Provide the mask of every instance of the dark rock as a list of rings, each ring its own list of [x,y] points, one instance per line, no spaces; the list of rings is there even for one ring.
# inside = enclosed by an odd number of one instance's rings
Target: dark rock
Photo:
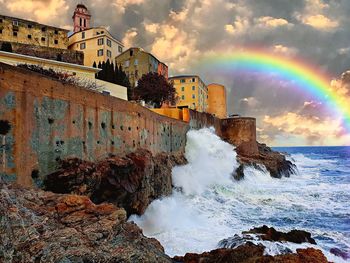
[[[128,215],[133,214],[143,214],[148,205],[154,200],[161,197],[170,195],[172,191],[172,186],[171,171],[173,166],[186,163],[185,158],[180,154],[173,154],[171,155],[164,153],[153,156],[149,151],[140,149],[125,156],[115,156],[96,162],[83,161],[75,158],[61,161],[61,169],[54,173],[48,175],[44,181],[45,189],[57,193],[68,193],[89,196],[94,203],[109,202],[125,209]]]
[[[188,253],[182,257],[177,256],[173,258],[173,262],[194,263],[224,263],[228,262],[235,263],[301,263],[328,263],[328,261],[321,251],[313,248],[301,249],[297,249],[297,253],[284,255],[270,256],[264,256],[264,247],[260,245],[255,245],[251,243],[247,243],[234,249],[217,249],[210,252],[205,252],[201,254]]]
[[[164,254],[164,249],[157,240],[144,237],[141,230],[135,224],[126,222],[126,214],[125,210],[106,203],[98,205],[93,204],[87,196],[69,195],[56,194],[40,190],[20,188],[16,186],[10,186],[0,183],[0,262],[8,263],[31,262],[128,262],[171,262],[170,258]]]
[[[337,248],[332,248],[331,250],[330,248],[330,253],[331,253],[336,256],[343,258],[345,260],[346,260],[350,259],[350,253],[349,251],[347,252],[341,250]]]
[[[235,179],[241,180],[244,176],[243,170],[245,166],[254,166],[263,165],[269,171],[271,176],[275,178],[288,177],[297,171],[296,166],[292,162],[288,161],[284,155],[278,152],[273,151],[272,149],[268,147],[264,144],[258,144],[259,155],[254,155],[248,156],[244,154],[246,152],[240,147],[237,148],[236,151],[238,155],[238,160],[241,165],[236,171]]]
[[[273,228],[269,228],[268,226],[264,225],[264,226],[256,228],[254,228],[246,232],[242,232],[245,234],[257,234],[262,240],[271,241],[284,241],[296,243],[300,244],[305,242],[313,244],[316,244],[315,240],[312,238],[310,233],[305,231],[299,230],[293,230],[287,233],[285,233],[278,231]]]

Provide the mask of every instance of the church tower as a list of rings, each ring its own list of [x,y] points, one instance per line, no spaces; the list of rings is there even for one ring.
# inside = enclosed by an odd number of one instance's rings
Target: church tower
[[[74,12],[73,18],[74,28],[74,32],[79,32],[90,28],[90,24],[91,16],[88,10],[85,5],[81,4],[78,4]]]

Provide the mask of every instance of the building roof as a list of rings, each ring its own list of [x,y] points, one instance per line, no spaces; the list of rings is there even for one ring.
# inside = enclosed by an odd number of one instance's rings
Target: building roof
[[[68,33],[69,31],[69,30],[58,27],[53,26],[39,23],[34,21],[24,19],[16,17],[14,17],[3,15],[0,14],[0,17],[2,17],[6,19],[10,19],[20,21],[25,23],[29,23],[34,25],[43,26],[50,27],[48,28],[58,29],[62,31],[64,31]]]
[[[116,41],[118,42],[124,47],[123,43],[118,39],[113,36],[106,27],[101,26],[97,27],[91,27],[91,28],[76,32],[75,32],[67,37],[70,38],[76,34],[79,33],[84,32],[95,29],[102,29],[108,32],[111,37]]]
[[[81,3],[77,5],[76,8],[83,8],[87,10],[87,7],[83,4]]]
[[[186,78],[199,77],[197,78],[202,79],[197,75],[177,75],[179,76],[173,76],[168,78],[171,79],[175,79],[182,78]]]

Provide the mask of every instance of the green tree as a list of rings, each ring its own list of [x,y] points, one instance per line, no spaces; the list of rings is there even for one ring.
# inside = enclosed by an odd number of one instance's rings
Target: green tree
[[[138,80],[138,85],[135,89],[135,94],[137,99],[143,99],[146,103],[155,105],[153,106],[160,109],[161,105],[166,102],[174,105],[175,101],[176,89],[174,88],[173,83],[168,82],[165,77],[154,72],[149,73],[144,75]]]

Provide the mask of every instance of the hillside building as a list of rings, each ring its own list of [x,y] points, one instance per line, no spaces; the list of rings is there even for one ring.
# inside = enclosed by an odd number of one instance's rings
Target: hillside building
[[[165,63],[161,62],[152,54],[145,51],[141,48],[137,48],[133,47],[135,48],[130,48],[115,58],[115,62],[119,67],[120,65],[128,77],[131,85],[133,87],[137,86],[138,80],[145,74],[152,72],[156,72],[161,75],[168,79],[168,67]]]
[[[175,76],[168,79],[172,81],[176,90],[178,98],[176,105],[177,108],[189,108],[201,112],[207,112],[208,104],[208,89],[206,85],[199,76],[195,75],[185,75],[181,76]]]
[[[222,85],[213,83],[208,85],[208,108],[207,112],[214,115],[215,116],[222,119],[227,118],[226,88]]]
[[[124,46],[122,42],[113,37],[109,31],[104,27],[90,27],[91,16],[87,8],[83,4],[78,4],[74,12],[73,18],[74,28],[74,32],[69,38],[69,43],[68,45],[70,50],[80,51],[84,53],[84,65],[92,67],[95,61],[98,66],[98,62],[105,62],[110,59],[110,62],[114,62],[114,58],[123,52]]]
[[[0,41],[4,41],[12,43],[16,43],[29,45],[45,47],[63,49],[68,49],[68,30],[56,27],[50,26],[27,20],[6,16],[0,15]]]

